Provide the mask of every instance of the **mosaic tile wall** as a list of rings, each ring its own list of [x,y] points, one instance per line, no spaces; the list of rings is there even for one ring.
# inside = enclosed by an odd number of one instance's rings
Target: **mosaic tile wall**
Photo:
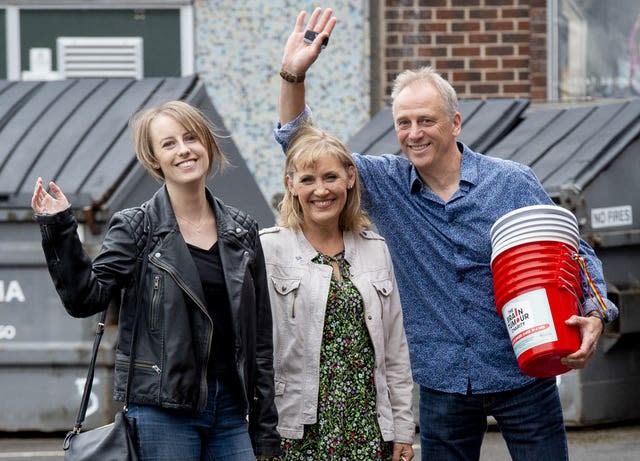
[[[284,156],[272,136],[277,117],[277,100],[280,81],[279,72],[283,47],[299,11],[305,10],[309,13],[319,4],[307,1],[257,0],[249,2],[233,0],[196,0],[194,4],[196,27],[196,70],[207,85],[207,89],[214,103],[267,200],[282,189],[281,176]],[[368,1],[350,1],[336,0],[330,5],[338,21],[331,38],[330,46],[324,51],[307,76],[307,99],[314,111],[314,119],[319,126],[338,135],[345,142],[369,120],[369,58]]]

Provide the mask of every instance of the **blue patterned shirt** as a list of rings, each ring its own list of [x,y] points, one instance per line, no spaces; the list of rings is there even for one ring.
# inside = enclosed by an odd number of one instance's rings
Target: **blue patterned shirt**
[[[491,253],[490,229],[496,220],[508,212],[524,206],[553,203],[530,168],[524,165],[479,154],[458,142],[462,157],[459,189],[446,203],[424,184],[413,165],[403,156],[391,155],[376,156],[353,154],[363,186],[363,206],[387,243],[391,253],[401,297],[414,380],[419,384],[442,392],[465,393],[470,389],[475,393],[499,392],[520,387],[534,380],[520,372],[504,321],[496,312],[490,263]],[[606,289],[601,264],[588,244],[581,240],[580,252],[587,262],[587,268],[600,293],[605,297]],[[290,137],[298,126],[312,116],[308,107],[296,119],[275,130],[276,139],[286,151]],[[612,321],[617,315],[617,307],[608,301],[607,321]],[[586,299],[582,307],[585,314],[596,307],[592,299]],[[583,291],[588,288],[583,280]]]

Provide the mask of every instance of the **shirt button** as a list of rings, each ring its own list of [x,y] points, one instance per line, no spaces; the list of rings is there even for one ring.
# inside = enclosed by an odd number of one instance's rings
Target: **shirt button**
[[[161,253],[160,252],[157,252],[153,255],[157,258],[160,258],[161,257]]]
[[[368,315],[368,319],[371,320],[372,320],[372,316],[370,315]]]
[[[236,233],[240,233],[242,229],[239,227],[238,227],[235,229]]]

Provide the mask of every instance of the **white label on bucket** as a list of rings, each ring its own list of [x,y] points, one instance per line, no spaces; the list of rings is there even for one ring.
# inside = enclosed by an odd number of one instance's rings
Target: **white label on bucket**
[[[503,317],[509,333],[514,351],[517,357],[533,347],[558,340],[548,299],[544,287],[523,294],[511,300],[505,304],[502,310]]]
[[[624,206],[622,206],[599,208],[595,208],[591,209],[591,227],[594,229],[629,225],[633,224],[632,208],[629,204]]]

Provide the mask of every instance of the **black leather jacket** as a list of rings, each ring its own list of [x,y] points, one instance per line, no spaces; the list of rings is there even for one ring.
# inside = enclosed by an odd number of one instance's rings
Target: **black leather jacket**
[[[43,239],[43,247],[53,282],[68,313],[75,317],[86,317],[106,309],[113,299],[120,300],[119,339],[116,355],[114,398],[124,401],[128,371],[131,336],[136,310],[140,263],[148,236],[144,231],[145,214],[151,230],[151,239],[146,272],[143,279],[139,306],[142,310],[137,324],[134,356],[135,362],[129,398],[131,402],[177,409],[200,410],[205,409],[207,396],[207,370],[213,325],[206,308],[199,274],[177,224],[166,189],[162,187],[142,207],[128,209],[115,213],[110,222],[100,250],[92,262],[84,250],[76,232],[77,225],[71,209],[52,216],[37,215]],[[241,391],[245,412],[249,416],[250,430],[257,456],[278,454],[277,412],[274,403],[272,324],[264,261],[256,222],[244,212],[225,205],[207,190],[207,196],[216,216],[220,252],[228,294],[235,337],[235,360],[238,376],[243,385]]]

